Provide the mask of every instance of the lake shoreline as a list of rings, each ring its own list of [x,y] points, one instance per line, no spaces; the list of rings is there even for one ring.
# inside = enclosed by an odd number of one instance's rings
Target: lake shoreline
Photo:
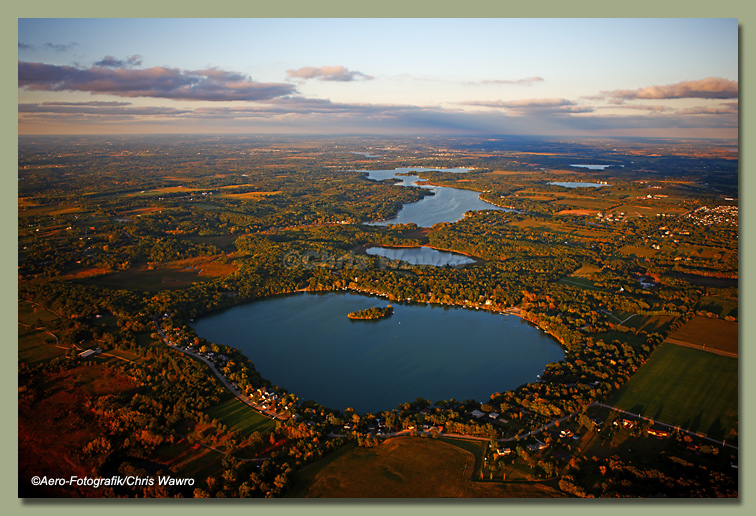
[[[392,343],[397,333],[410,331],[419,335],[423,334],[431,327],[424,325],[417,326],[417,321],[414,327],[408,318],[408,314],[415,314],[410,316],[414,320],[421,313],[429,313],[430,320],[435,321],[458,321],[460,325],[454,324],[443,331],[438,335],[442,340],[435,341],[431,349],[436,350],[446,349],[450,346],[454,347],[450,339],[454,335],[454,342],[459,342],[460,338],[464,339],[467,338],[472,339],[469,343],[490,343],[482,345],[493,345],[492,342],[499,342],[500,345],[506,347],[514,345],[512,351],[516,355],[508,355],[511,360],[515,356],[520,357],[516,360],[521,360],[527,356],[527,362],[522,362],[522,366],[531,367],[533,363],[533,359],[537,361],[539,356],[545,352],[552,356],[544,360],[543,364],[539,364],[536,369],[532,374],[525,373],[523,378],[518,378],[517,381],[528,383],[536,382],[536,373],[543,374],[544,368],[546,364],[564,359],[565,351],[559,340],[548,334],[544,331],[538,331],[539,327],[531,321],[528,321],[526,317],[519,317],[529,324],[523,325],[514,320],[507,323],[503,321],[498,322],[496,317],[490,319],[490,322],[496,327],[501,324],[504,324],[511,329],[500,333],[485,335],[485,329],[482,333],[478,334],[478,329],[482,327],[487,327],[489,323],[483,324],[483,319],[478,319],[489,317],[483,313],[507,315],[512,314],[520,316],[520,309],[516,307],[511,307],[505,308],[501,306],[482,305],[478,306],[463,303],[443,302],[435,302],[404,300],[395,303],[392,296],[387,293],[376,292],[354,288],[347,288],[345,287],[333,289],[315,289],[308,287],[293,290],[287,292],[281,292],[281,293],[256,299],[255,301],[262,300],[269,300],[273,298],[287,297],[291,296],[296,298],[295,294],[310,294],[314,295],[313,299],[309,299],[310,296],[304,296],[298,300],[293,300],[293,302],[278,302],[274,304],[269,308],[260,307],[255,309],[256,313],[265,315],[256,323],[252,322],[254,319],[240,313],[231,314],[230,318],[223,322],[217,321],[214,323],[220,327],[224,327],[229,324],[229,321],[247,321],[241,324],[252,324],[260,330],[255,332],[256,339],[260,339],[255,352],[247,345],[249,340],[249,334],[244,330],[235,330],[245,343],[244,345],[235,344],[233,340],[228,340],[218,339],[221,337],[203,334],[199,326],[191,325],[196,328],[199,335],[212,342],[216,342],[225,346],[229,346],[235,349],[244,356],[245,359],[255,364],[255,369],[260,371],[263,376],[280,385],[284,385],[286,389],[296,393],[300,396],[304,396],[308,399],[314,399],[330,407],[340,407],[339,402],[333,400],[328,396],[322,396],[319,394],[311,393],[310,389],[289,380],[283,380],[286,376],[281,377],[281,372],[276,370],[281,365],[280,360],[278,365],[271,366],[271,358],[270,354],[274,352],[269,344],[261,344],[268,343],[277,342],[276,347],[276,353],[280,353],[282,348],[278,349],[284,342],[289,343],[294,343],[303,340],[298,337],[290,336],[288,332],[280,333],[276,326],[271,326],[267,323],[280,318],[277,314],[282,314],[283,320],[287,320],[283,314],[288,313],[287,307],[292,309],[295,314],[303,313],[304,307],[312,306],[315,307],[338,307],[335,312],[332,311],[338,319],[338,312],[341,311],[341,316],[343,319],[347,312],[356,308],[360,308],[360,304],[363,306],[372,306],[369,301],[358,302],[357,306],[348,304],[344,305],[345,301],[334,302],[329,300],[330,296],[335,294],[339,297],[363,296],[375,298],[383,298],[383,302],[377,303],[372,303],[372,305],[384,305],[385,302],[391,303],[399,315],[399,319],[393,322],[389,322],[391,318],[382,318],[371,323],[367,322],[360,323],[356,322],[352,325],[346,327],[346,332],[339,329],[338,338],[331,338],[330,330],[326,331],[318,328],[322,326],[321,322],[326,320],[319,312],[311,312],[310,318],[314,317],[314,326],[309,325],[310,319],[297,319],[297,326],[308,327],[313,329],[307,335],[315,335],[328,336],[329,342],[337,343],[335,349],[340,352],[341,348],[345,346],[343,352],[347,354],[345,356],[351,356],[350,363],[354,364],[361,363],[368,363],[365,361],[369,355],[371,360],[375,360],[374,353],[381,353],[377,350],[388,349],[394,349],[391,347],[397,345]],[[472,367],[481,368],[479,361],[476,361],[472,354],[471,357],[457,362],[461,358],[456,355],[454,359],[450,364],[448,361],[442,366],[447,368],[448,373],[454,371],[453,375],[460,374],[460,378],[464,378],[464,375],[469,375]],[[399,370],[408,363],[413,363],[407,360],[411,355],[412,359],[418,358],[412,355],[419,352],[417,346],[404,346],[397,349],[398,356],[404,356],[403,361],[399,366]],[[316,360],[312,360],[310,356],[295,366],[301,367],[301,364],[309,364],[303,370],[298,372],[297,378],[305,376],[313,371],[320,371],[320,366]],[[513,388],[515,385],[501,384],[497,382],[501,379],[497,376],[495,377],[500,379],[491,384],[486,388],[497,390]],[[413,375],[398,375],[398,385],[392,385],[392,389],[397,389],[400,384],[413,381],[406,378],[413,378]],[[430,386],[438,390],[439,386],[434,383],[439,381],[435,377],[430,383],[423,381],[423,390]],[[370,386],[382,384],[385,378],[379,376],[370,380]],[[429,399],[447,399],[443,397],[450,395],[438,393],[434,394],[428,393]],[[486,374],[481,376],[483,382],[491,382],[491,379],[486,376],[492,374],[491,370],[483,368]],[[466,393],[465,396],[474,396],[477,400],[480,395],[480,399],[485,399],[488,394],[484,395],[477,393]],[[505,376],[511,380],[522,374],[525,370],[518,370],[512,373],[515,376]],[[350,385],[359,385],[363,377],[356,377],[359,379],[349,379],[350,382],[356,381],[358,383],[348,383]],[[524,341],[531,343],[530,339],[534,339],[532,343],[535,347],[531,348],[530,346],[520,347]],[[367,335],[381,335],[375,343],[371,337],[364,340]],[[462,381],[461,385],[471,385],[474,383],[470,377],[466,381]],[[443,310],[436,310],[435,315],[430,315],[429,309],[435,308],[443,308]],[[524,336],[518,339],[506,338],[505,335],[516,335]],[[347,372],[345,377],[355,374],[348,371],[353,368],[349,367],[343,370]],[[369,344],[355,347],[354,344],[360,342],[365,342]],[[501,356],[497,360],[502,364],[508,363]],[[335,321],[332,323],[327,323],[325,327],[330,328],[332,324],[342,324]],[[500,353],[503,348],[499,346],[495,346],[496,353]],[[264,324],[273,329],[264,330],[260,324]],[[290,368],[295,365],[289,361],[285,361],[288,365],[285,367]],[[451,308],[466,309],[468,310],[451,310],[447,315],[446,312]],[[390,404],[387,404],[386,407],[392,406],[396,400],[391,400]],[[411,394],[415,390],[409,389],[405,394]],[[435,322],[430,325],[434,328],[437,327]],[[427,359],[424,359],[423,364],[427,366]],[[468,327],[469,323],[472,331],[468,332]],[[469,321],[481,321],[478,323],[472,323]],[[390,392],[388,390],[385,395],[390,396]],[[419,345],[420,341],[415,340],[414,342]],[[327,296],[322,299],[317,299],[321,296]],[[476,312],[480,312],[480,315],[473,315]],[[271,313],[265,313],[265,310],[269,310]],[[349,307],[349,310],[344,310],[345,307]],[[367,323],[369,327],[362,326]],[[257,353],[262,350],[262,355]],[[408,356],[402,355],[409,352]],[[550,348],[553,351],[545,351]],[[458,350],[452,353],[458,354]],[[340,374],[343,368],[338,370]],[[337,396],[343,396],[339,392]],[[455,397],[458,394],[450,394]],[[471,314],[471,315],[464,315],[464,313]],[[344,325],[348,322],[344,320]],[[385,360],[382,356],[380,360]],[[442,342],[448,342],[443,345]],[[365,391],[369,393],[374,391]],[[370,410],[368,407],[364,410]],[[274,332],[269,335],[270,331]],[[352,336],[349,338],[350,332]],[[444,337],[447,341],[443,341]],[[489,319],[484,320],[489,322]],[[466,326],[461,326],[462,323]],[[427,340],[427,335],[424,340]],[[449,353],[448,348],[446,353]],[[369,395],[374,397],[374,394]],[[400,306],[399,309],[395,307]],[[304,350],[309,349],[305,347]],[[358,332],[356,335],[354,332]],[[243,341],[237,341],[240,343]],[[393,354],[389,356],[395,356]],[[546,346],[545,348],[541,346]],[[516,349],[519,351],[514,351]],[[383,363],[379,361],[378,363]]]

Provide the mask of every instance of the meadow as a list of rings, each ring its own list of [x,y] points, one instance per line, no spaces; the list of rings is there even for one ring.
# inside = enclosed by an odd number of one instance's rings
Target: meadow
[[[726,439],[730,442],[737,440],[738,424],[738,363],[736,359],[664,342],[653,354],[647,363],[615,394],[606,402],[617,408],[707,435],[715,439]]]

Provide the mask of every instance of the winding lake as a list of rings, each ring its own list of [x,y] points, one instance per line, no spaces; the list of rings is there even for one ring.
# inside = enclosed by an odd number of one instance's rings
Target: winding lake
[[[391,317],[373,321],[354,321],[346,317],[349,312],[389,304],[385,299],[350,293],[302,293],[264,299],[229,309],[197,320],[194,327],[198,335],[212,341],[237,348],[249,358],[263,377],[306,400],[311,399],[323,405],[340,410],[351,407],[361,413],[393,409],[401,403],[421,397],[434,401],[447,399],[487,401],[491,393],[507,391],[527,382],[535,382],[547,364],[564,359],[564,352],[556,340],[517,317],[467,309],[419,304],[393,304],[395,311]]]
[[[427,196],[419,201],[405,204],[394,219],[368,223],[372,225],[407,224],[414,223],[421,227],[429,227],[442,222],[455,222],[462,219],[467,211],[494,210],[513,211],[484,201],[479,198],[480,192],[469,190],[423,184],[423,179],[416,175],[398,175],[413,172],[436,171],[456,173],[464,173],[470,170],[465,168],[447,169],[405,167],[388,170],[380,170],[366,171],[369,179],[379,181],[387,179],[399,180],[398,184],[402,186],[423,188],[433,191],[434,195]]]
[[[366,254],[382,256],[391,260],[399,260],[407,262],[414,265],[431,265],[435,266],[456,265],[462,265],[475,263],[475,260],[466,256],[461,254],[443,251],[439,251],[426,246],[419,247],[371,247],[366,250]]]

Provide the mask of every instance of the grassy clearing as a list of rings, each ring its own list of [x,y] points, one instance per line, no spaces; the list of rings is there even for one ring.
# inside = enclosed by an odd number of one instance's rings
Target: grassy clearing
[[[554,200],[551,204],[555,206],[566,206],[585,209],[595,211],[605,211],[610,209],[617,204],[616,202],[609,200],[604,200],[588,198],[582,197],[584,198]]]
[[[234,398],[210,408],[206,412],[210,417],[219,421],[227,427],[232,430],[238,431],[249,437],[253,432],[258,432],[262,433],[272,431],[275,427],[275,421],[261,415],[238,400]]]
[[[623,314],[619,312],[612,314],[624,321],[622,325],[638,331],[645,331],[648,333],[655,333],[664,334],[672,323],[677,318],[674,316],[657,316],[634,314]],[[633,316],[627,320],[626,318],[631,315]]]
[[[581,288],[587,290],[603,290],[600,288],[595,286],[594,282],[588,279],[583,277],[578,277],[570,276],[558,280],[558,283],[564,284],[570,286]]]
[[[611,343],[617,340],[617,341],[627,343],[633,346],[640,346],[646,343],[646,339],[644,336],[640,336],[634,333],[617,331],[618,330],[609,330],[611,331],[597,333],[592,335],[595,342],[601,340],[606,343]]]
[[[668,337],[669,341],[703,349],[704,350],[718,351],[738,355],[738,323],[700,316],[696,316]]]
[[[43,331],[35,329],[20,333],[18,337],[18,360],[29,365],[35,365],[42,362],[46,362],[52,359],[65,356],[66,350],[61,348],[57,348],[53,343],[47,341],[55,340],[50,335]]]
[[[655,217],[658,214],[667,214],[678,215],[685,212],[687,210],[675,207],[661,205],[649,206],[641,206],[634,204],[623,204],[625,205],[618,206],[612,209],[612,212],[616,213],[623,212],[627,215],[635,215],[647,217],[651,216]]]
[[[210,256],[140,266],[106,275],[87,277],[82,280],[89,283],[110,288],[119,288],[140,289],[150,291],[155,291],[185,287],[197,282],[206,281],[235,272],[236,266],[221,259],[223,256]]]
[[[714,313],[723,318],[727,316],[738,317],[738,299],[736,298],[725,297],[714,295],[709,295],[701,298],[694,307],[695,310],[701,310]]]
[[[676,319],[676,316],[658,316],[644,315],[635,313],[619,311],[615,311],[609,315],[609,323],[619,325],[628,328],[634,331],[644,331],[650,333],[666,331],[671,323]]]
[[[18,319],[19,323],[27,325],[35,325],[40,322],[43,326],[50,322],[58,319],[58,315],[46,309],[38,307],[26,301],[20,301],[18,304]]]
[[[223,197],[245,200],[259,200],[265,197],[275,195],[281,192],[279,191],[260,191],[258,192],[249,192],[234,194],[222,194]]]
[[[716,439],[736,440],[738,429],[738,359],[717,355],[690,348],[664,343],[654,353],[649,361],[607,402],[615,407],[704,434]]]
[[[572,277],[585,278],[590,279],[595,274],[601,272],[602,268],[598,266],[588,264],[581,267],[574,272],[573,271]]]
[[[35,216],[50,216],[70,214],[83,213],[83,209],[77,206],[45,205],[36,205],[29,203],[19,203],[18,217]]]
[[[448,498],[483,497],[547,497],[564,496],[564,494],[544,484],[529,483],[477,482],[472,480],[475,459],[474,454],[453,444],[429,438],[411,438],[404,437],[389,439],[377,447],[365,448],[349,445],[304,468],[297,473],[291,490],[287,493],[287,497],[374,498]]]
[[[627,256],[628,255],[633,255],[637,257],[644,258],[649,258],[654,256],[658,252],[655,250],[650,248],[640,247],[632,245],[626,245],[619,249],[619,254]]]
[[[154,452],[154,460],[168,465],[178,474],[187,477],[198,479],[204,479],[212,475],[216,475],[223,467],[223,461],[224,455],[197,444],[189,443],[186,439],[182,439],[178,442],[170,445],[163,445]]]
[[[151,195],[160,194],[183,193],[191,193],[196,192],[207,191],[202,189],[180,186],[173,187],[167,187],[134,193],[128,194],[130,196],[134,196]]]
[[[27,364],[32,365],[65,356],[66,350],[55,346],[54,337],[39,328],[59,319],[57,315],[45,309],[37,307],[30,303],[22,301],[18,303],[18,360]]]

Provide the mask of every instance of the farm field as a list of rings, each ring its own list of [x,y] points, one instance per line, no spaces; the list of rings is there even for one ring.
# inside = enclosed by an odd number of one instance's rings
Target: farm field
[[[677,344],[698,348],[716,353],[721,353],[737,357],[738,353],[738,323],[719,319],[697,316],[669,336],[666,341]]]
[[[616,205],[616,202],[611,200],[605,200],[585,198],[577,198],[573,199],[570,198],[566,199],[561,199],[552,201],[551,205],[579,208],[597,211],[605,211]]]
[[[639,331],[644,331],[648,333],[657,333],[664,334],[672,323],[677,318],[674,316],[663,316],[634,314],[616,311],[611,314],[612,319],[626,327]]]
[[[206,412],[210,417],[219,421],[231,430],[238,431],[247,436],[254,432],[269,432],[275,428],[275,421],[259,414],[236,399],[234,398],[210,408]]]
[[[603,290],[600,288],[595,286],[594,282],[592,280],[582,277],[578,277],[570,276],[558,280],[558,283],[589,290]]]
[[[686,347],[679,346],[664,342],[653,354],[647,363],[617,392],[606,402],[618,408],[690,430],[703,433],[715,439],[737,440],[738,430],[738,359],[717,355]]]
[[[287,493],[287,497],[391,498],[506,497],[563,497],[567,495],[543,483],[522,483],[478,482],[471,480],[476,462],[474,454],[453,444],[432,438],[391,438],[376,448],[366,448],[350,445],[302,469],[295,478],[292,489]]]

